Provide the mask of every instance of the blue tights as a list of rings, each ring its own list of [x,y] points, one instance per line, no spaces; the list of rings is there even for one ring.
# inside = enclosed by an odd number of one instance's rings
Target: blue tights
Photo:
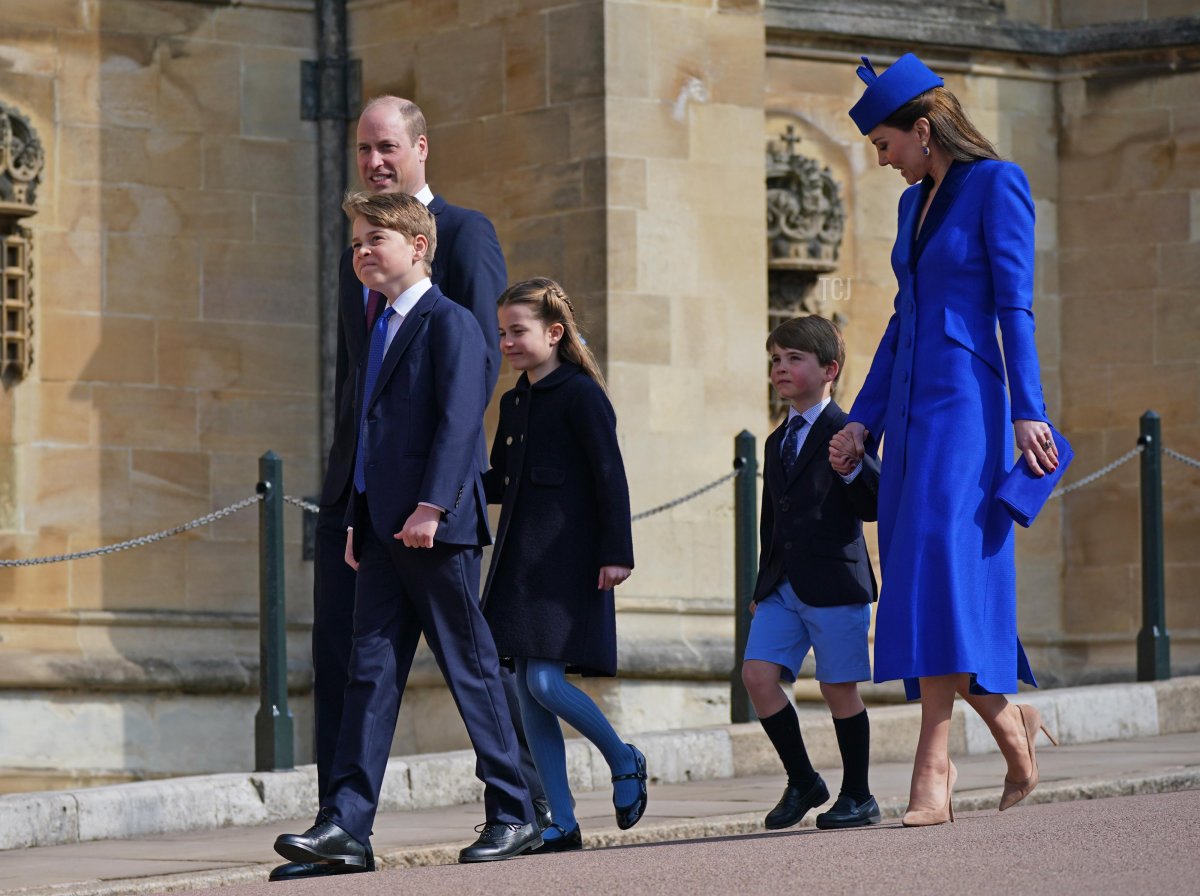
[[[633,773],[636,769],[633,755],[592,699],[565,680],[565,663],[533,658],[516,658],[516,680],[522,718],[529,747],[551,807],[554,823],[569,832],[577,825],[567,775],[565,745],[559,719],[567,721],[599,749],[614,775]],[[627,806],[639,797],[640,787],[636,780],[625,780],[614,784],[614,805]],[[542,835],[548,840],[560,835],[553,827]]]

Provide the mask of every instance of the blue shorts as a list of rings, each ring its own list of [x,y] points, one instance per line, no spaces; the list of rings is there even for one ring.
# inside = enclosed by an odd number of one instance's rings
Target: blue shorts
[[[781,679],[795,681],[803,660],[812,648],[816,664],[815,680],[829,684],[865,681],[871,678],[868,637],[871,615],[871,604],[857,604],[827,607],[814,607],[801,602],[786,579],[757,605],[750,629],[744,659],[771,662],[783,668]]]

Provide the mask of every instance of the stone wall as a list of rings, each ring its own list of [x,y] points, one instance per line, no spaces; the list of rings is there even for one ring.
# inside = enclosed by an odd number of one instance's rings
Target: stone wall
[[[1172,59],[1136,60],[1136,69],[1120,64],[1088,66],[1064,79],[1061,89],[1060,285],[1063,298],[1062,367],[1066,426],[1079,452],[1078,470],[1083,473],[1128,451],[1137,444],[1139,415],[1151,408],[1161,415],[1164,445],[1194,458],[1200,455],[1200,255],[1200,54],[1193,50]],[[1064,675],[1073,680],[1127,676],[1134,659],[1134,639],[1141,626],[1141,581],[1137,462],[1067,500],[1064,546]],[[1174,669],[1179,672],[1200,667],[1200,610],[1196,583],[1200,577],[1200,471],[1163,459],[1167,612]]]
[[[311,55],[315,35],[308,3],[278,3],[228,7],[171,0],[12,0],[0,12],[0,99],[28,114],[47,151],[34,229],[34,363],[29,375],[0,394],[0,556],[24,557],[88,549],[176,525],[255,493],[258,456],[271,447],[283,456],[289,491],[310,494],[317,479],[314,259],[314,133],[298,116],[298,60]],[[209,770],[252,763],[257,663],[257,511],[252,509],[203,529],[132,551],[64,564],[0,571],[0,727],[91,747],[69,753],[48,749],[41,738],[5,738],[4,765],[68,775],[126,768],[136,773]],[[309,616],[310,573],[300,559],[298,512],[289,510],[289,601],[296,624]],[[147,750],[147,705],[164,694],[155,736],[164,749]],[[296,685],[304,678],[306,627],[293,628]],[[308,757],[308,738],[300,737],[299,756]]]

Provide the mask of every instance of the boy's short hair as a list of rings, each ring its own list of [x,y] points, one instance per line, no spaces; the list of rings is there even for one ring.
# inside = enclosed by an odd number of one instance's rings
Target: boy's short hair
[[[767,338],[766,347],[768,353],[775,347],[807,352],[815,356],[823,367],[837,361],[839,377],[845,362],[845,343],[840,329],[831,321],[818,315],[807,315],[790,319],[776,326]]]
[[[434,217],[420,200],[403,192],[382,193],[352,192],[347,193],[342,206],[351,221],[359,217],[364,218],[374,226],[401,233],[411,241],[419,234],[428,240],[428,249],[423,259],[427,274],[431,269],[436,247],[436,223]]]

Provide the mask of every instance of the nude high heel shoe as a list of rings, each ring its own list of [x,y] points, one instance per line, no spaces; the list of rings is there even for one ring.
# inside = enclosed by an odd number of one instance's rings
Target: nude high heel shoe
[[[948,763],[946,802],[943,806],[937,809],[925,810],[912,810],[906,811],[901,820],[903,826],[909,827],[937,825],[955,821],[952,803],[952,791],[957,779],[957,771],[952,761]]]
[[[1028,753],[1032,768],[1030,776],[1022,781],[1013,781],[1006,776],[1004,780],[1004,787],[999,806],[999,811],[1003,811],[1015,805],[1025,798],[1039,784],[1039,772],[1035,752],[1035,739],[1039,729],[1046,735],[1054,746],[1059,744],[1045,726],[1039,711],[1031,705],[1017,704],[1026,735]]]

